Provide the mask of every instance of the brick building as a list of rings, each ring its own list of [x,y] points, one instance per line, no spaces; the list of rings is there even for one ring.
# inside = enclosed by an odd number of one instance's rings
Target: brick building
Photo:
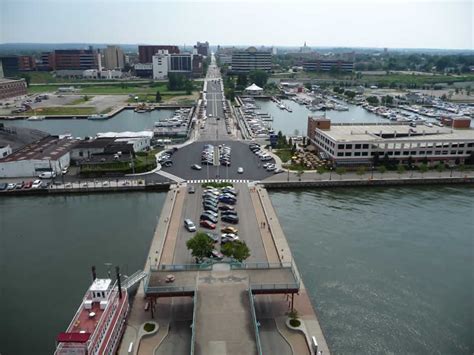
[[[140,45],[138,46],[139,54],[139,63],[145,64],[146,63],[152,63],[152,57],[159,51],[168,51],[169,54],[179,54],[180,52],[178,46],[172,45]]]

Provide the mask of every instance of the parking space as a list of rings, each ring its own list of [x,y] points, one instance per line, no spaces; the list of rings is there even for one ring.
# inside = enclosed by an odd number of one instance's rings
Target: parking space
[[[211,232],[222,236],[221,228],[228,225],[233,226],[238,229],[238,235],[240,240],[245,241],[250,250],[251,255],[247,260],[248,262],[267,261],[266,254],[260,234],[259,227],[253,209],[247,207],[252,205],[252,203],[248,186],[245,184],[234,184],[237,193],[237,202],[234,206],[239,218],[239,223],[235,224],[223,223],[220,217],[221,213],[219,212],[218,222],[215,230],[207,229],[199,226],[199,218],[204,209],[202,205],[202,195],[203,189],[200,184],[192,184],[195,188],[195,193],[191,194],[187,193],[182,213],[180,217],[181,225],[177,238],[173,263],[178,264],[183,264],[194,263],[194,259],[186,247],[186,241],[194,236],[196,232],[188,232],[184,226],[184,219],[188,218],[192,220],[200,231]],[[216,249],[220,251],[220,244],[216,243]]]
[[[229,179],[262,180],[273,175],[273,172],[268,172],[263,168],[263,164],[256,155],[251,152],[247,144],[239,141],[203,141],[196,142],[181,148],[172,155],[173,166],[169,167],[163,167],[163,170],[187,180],[216,179]],[[232,151],[231,165],[227,167],[223,166],[201,165],[201,154],[205,144],[212,144],[216,146],[224,144],[230,147]],[[203,170],[194,170],[190,167],[195,164],[200,164]],[[239,167],[243,168],[243,173],[237,173]],[[267,163],[274,163],[273,159]]]

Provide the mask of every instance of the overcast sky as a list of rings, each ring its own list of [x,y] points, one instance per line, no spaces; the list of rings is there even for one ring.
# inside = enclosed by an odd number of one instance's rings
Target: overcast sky
[[[473,49],[474,0],[397,1],[383,0],[337,0],[269,1],[263,0],[198,2],[194,1],[110,0],[0,0],[0,42],[63,43],[67,42],[125,44],[145,43],[152,44],[192,44],[198,41],[209,41],[211,45],[250,44],[254,45],[301,46],[305,40],[309,46],[328,46]]]

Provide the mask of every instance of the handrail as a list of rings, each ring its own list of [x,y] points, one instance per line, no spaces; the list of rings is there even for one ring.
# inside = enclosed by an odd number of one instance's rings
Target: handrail
[[[147,287],[145,291],[145,293],[149,293],[170,292],[195,292],[195,287],[194,285],[192,286],[157,286]]]
[[[254,326],[255,336],[256,336],[257,350],[258,355],[262,355],[262,350],[261,345],[258,328],[258,324],[256,315],[255,308],[252,291],[252,287],[249,287],[248,292],[250,302],[250,306],[251,314]]]
[[[150,266],[150,271],[190,271],[197,270],[195,271],[204,270],[209,270],[212,268],[212,264],[160,264],[162,265],[154,266]]]
[[[231,269],[261,269],[280,268],[293,268],[293,266],[292,262],[278,262],[274,263],[262,262],[252,262],[248,263],[241,263],[239,264],[235,263],[231,264]]]

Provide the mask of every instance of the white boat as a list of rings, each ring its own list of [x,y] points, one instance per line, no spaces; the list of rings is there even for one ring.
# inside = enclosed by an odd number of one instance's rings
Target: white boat
[[[26,119],[29,121],[40,121],[45,119],[45,116],[39,116],[33,115],[35,116],[31,116]]]

